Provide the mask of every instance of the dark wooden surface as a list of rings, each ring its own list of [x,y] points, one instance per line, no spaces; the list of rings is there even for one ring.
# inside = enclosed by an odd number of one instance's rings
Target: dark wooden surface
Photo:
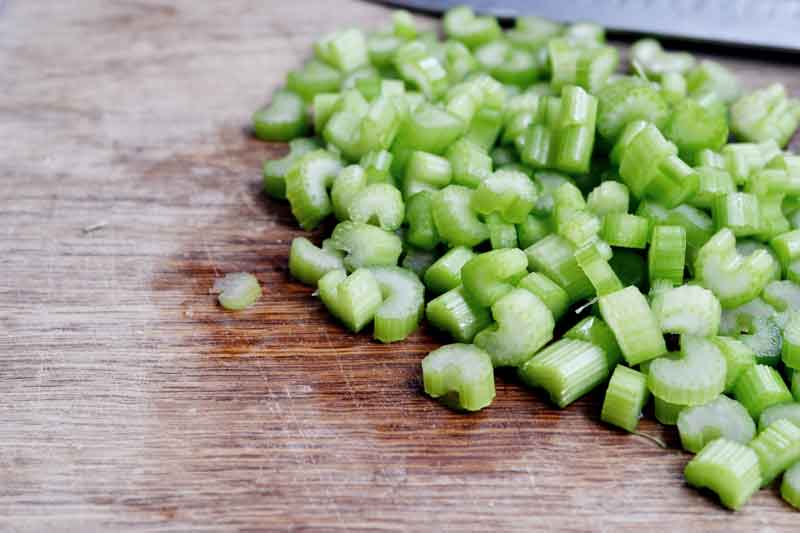
[[[343,24],[386,24],[386,9],[358,2],[231,0],[225,2],[0,0],[0,441],[0,531],[14,531],[475,530],[539,530],[796,531],[799,517],[768,488],[735,516],[684,484],[681,471],[689,456],[677,450],[675,434],[643,421],[641,431],[665,439],[672,447],[664,451],[646,439],[614,431],[600,424],[598,395],[560,412],[504,374],[498,377],[497,401],[482,413],[466,416],[452,413],[420,394],[419,360],[442,340],[424,328],[405,343],[385,347],[334,325],[309,289],[289,280],[286,267],[290,239],[300,234],[285,205],[266,200],[258,192],[260,162],[285,148],[252,141],[244,131],[249,115],[308,53],[313,38]],[[208,291],[216,274],[240,270],[255,272],[266,294],[252,309],[238,313],[223,312]],[[796,65],[728,58],[751,87],[778,78],[800,93],[800,71]]]

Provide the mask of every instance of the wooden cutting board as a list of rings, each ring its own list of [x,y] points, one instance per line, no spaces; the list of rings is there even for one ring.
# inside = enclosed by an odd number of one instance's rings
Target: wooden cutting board
[[[388,23],[386,9],[362,2],[229,0],[225,2],[132,0],[0,1],[0,527],[1,531],[32,531],[481,530],[796,531],[798,516],[769,489],[761,491],[743,511],[734,515],[684,484],[681,471],[690,456],[679,451],[675,434],[646,419],[640,429],[669,443],[665,451],[644,438],[616,432],[598,422],[600,396],[594,395],[561,412],[505,374],[498,376],[496,403],[481,413],[461,416],[445,409],[421,394],[419,360],[444,340],[425,327],[406,342],[386,347],[336,326],[308,289],[290,280],[286,268],[290,240],[301,234],[286,206],[259,195],[260,164],[286,149],[252,140],[244,130],[250,114],[309,53],[313,39],[347,23],[371,27]],[[216,275],[232,271],[253,271],[264,285],[265,295],[251,310],[224,313],[207,292]],[[751,88],[778,79],[800,95],[800,71],[795,64],[725,57]]]

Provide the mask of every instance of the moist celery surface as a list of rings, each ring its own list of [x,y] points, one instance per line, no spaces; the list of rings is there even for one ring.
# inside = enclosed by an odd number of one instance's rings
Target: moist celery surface
[[[678,428],[683,448],[698,454],[685,468],[688,483],[716,491],[724,505],[736,510],[762,485],[786,470],[781,493],[792,506],[800,503],[799,441],[800,353],[800,157],[784,149],[800,123],[800,102],[779,83],[745,91],[728,68],[645,38],[633,44],[626,65],[599,26],[589,23],[568,25],[523,16],[507,31],[493,18],[459,6],[445,13],[443,39],[421,27],[409,12],[397,11],[383,30],[343,29],[318,38],[309,61],[288,74],[286,83],[252,119],[253,134],[266,141],[289,141],[289,153],[263,164],[263,191],[277,201],[287,201],[300,228],[316,233],[296,236],[289,250],[289,275],[312,288],[330,313],[351,332],[368,330],[379,343],[400,342],[426,322],[455,343],[433,350],[421,363],[425,393],[454,409],[472,411],[488,408],[495,396],[494,367],[513,367],[522,384],[546,391],[552,403],[562,409],[598,387],[605,388],[600,419],[633,433],[643,412]],[[225,308],[240,309],[255,302],[262,291],[255,278],[238,273],[222,290],[218,300]],[[680,335],[680,352],[675,349],[670,337]]]

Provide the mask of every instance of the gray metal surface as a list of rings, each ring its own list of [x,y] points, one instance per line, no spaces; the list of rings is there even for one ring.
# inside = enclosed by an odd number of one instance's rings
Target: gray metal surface
[[[427,11],[440,12],[459,4],[471,5],[477,12],[508,18],[523,15],[536,15],[559,21],[593,21],[613,30],[661,35],[679,38],[800,51],[800,0],[505,0],[393,0],[386,3]]]

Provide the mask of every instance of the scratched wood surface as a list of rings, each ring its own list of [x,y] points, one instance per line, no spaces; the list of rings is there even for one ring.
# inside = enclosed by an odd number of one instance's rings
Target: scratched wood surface
[[[244,129],[250,114],[308,52],[313,38],[344,24],[385,24],[387,9],[353,1],[229,0],[225,2],[90,0],[52,1],[0,0],[0,408],[0,531],[34,531],[479,530],[688,530],[719,531],[796,530],[798,517],[768,488],[735,516],[684,484],[681,471],[689,456],[677,450],[676,435],[646,420],[640,428],[672,445],[664,451],[645,439],[613,431],[599,423],[599,395],[594,395],[561,412],[550,408],[539,394],[524,390],[508,374],[498,376],[497,401],[486,411],[468,416],[453,414],[420,394],[419,360],[443,339],[424,328],[405,343],[382,347],[363,335],[350,335],[331,321],[308,289],[288,279],[286,265],[290,239],[300,234],[285,205],[264,199],[258,192],[260,162],[285,150],[249,139]],[[256,273],[266,293],[254,308],[236,314],[222,311],[207,292],[217,274],[242,270]],[[796,65],[728,58],[751,87],[778,78],[800,93],[800,72]]]

